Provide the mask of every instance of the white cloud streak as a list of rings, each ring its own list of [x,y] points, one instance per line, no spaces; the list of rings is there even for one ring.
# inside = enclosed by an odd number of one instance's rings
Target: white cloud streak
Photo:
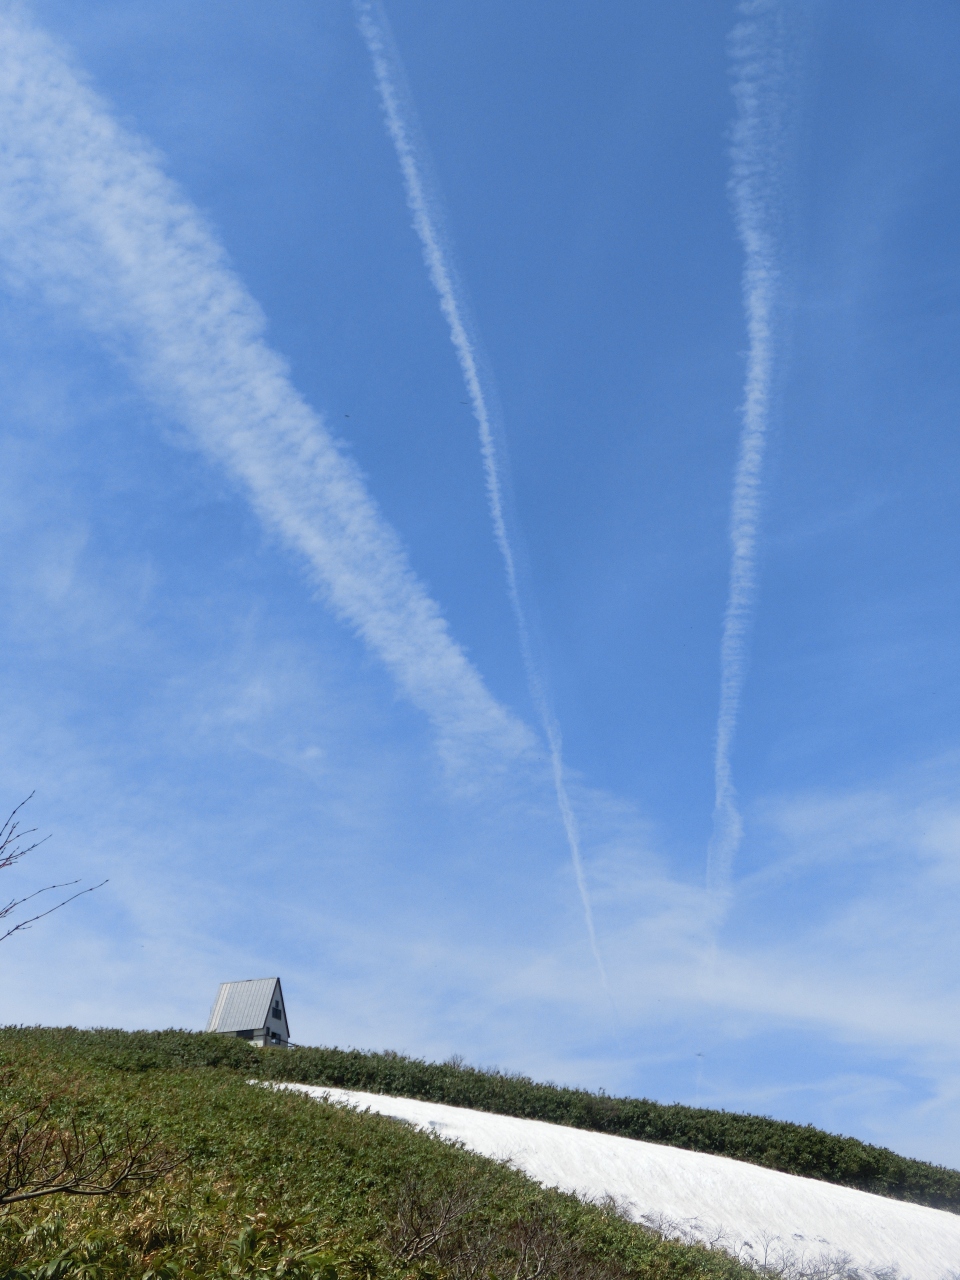
[[[785,106],[784,0],[743,0],[739,10],[743,20],[732,33],[731,46],[737,114],[732,138],[730,190],[737,229],[745,254],[742,287],[749,342],[741,430],[731,505],[730,530],[732,553],[728,595],[721,640],[719,709],[716,734],[714,823],[707,864],[707,883],[721,899],[729,892],[732,865],[744,832],[732,773],[732,754],[748,660],[748,643],[757,592],[757,544],[761,512],[763,467],[770,413],[776,340],[775,322],[780,276],[778,222]]]
[[[263,341],[264,319],[205,221],[168,176],[150,147],[122,127],[53,41],[30,23],[19,5],[0,3],[0,267],[9,285],[74,312],[129,367],[137,381],[185,427],[207,457],[224,467],[244,491],[264,525],[303,558],[331,608],[385,664],[405,696],[431,718],[448,753],[465,760],[510,758],[535,749],[531,732],[493,699],[412,569],[398,537],[382,517],[359,472],[291,383],[284,360]]]
[[[597,940],[592,907],[582,862],[580,829],[566,783],[560,727],[551,705],[541,664],[536,657],[519,578],[517,562],[507,520],[503,461],[496,443],[497,397],[488,377],[484,373],[466,299],[443,228],[441,203],[428,176],[428,168],[402,63],[380,0],[353,0],[358,24],[370,54],[387,129],[397,154],[415,231],[421,243],[424,260],[449,330],[478,429],[488,503],[495,539],[503,560],[510,604],[515,618],[530,693],[547,740],[555,792],[583,911],[589,942],[605,988],[609,988]]]

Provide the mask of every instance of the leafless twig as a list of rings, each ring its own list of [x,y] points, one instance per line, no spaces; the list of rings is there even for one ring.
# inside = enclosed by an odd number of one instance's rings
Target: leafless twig
[[[493,1274],[505,1280],[625,1280],[626,1273],[616,1260],[590,1257],[551,1208],[530,1203],[511,1221],[498,1223],[487,1214],[485,1189],[465,1177],[443,1192],[425,1182],[410,1178],[400,1192],[388,1237],[394,1256],[407,1266],[431,1262],[452,1280],[484,1280]]]
[[[36,833],[36,828],[21,831],[18,816],[19,812],[35,793],[31,792],[20,804],[16,806],[0,828],[0,870],[8,868],[41,845],[49,836],[23,847],[22,841]],[[74,893],[48,909],[14,925],[0,936],[0,942],[19,931],[27,929],[35,922],[55,912],[77,898],[102,887],[108,881],[104,880],[99,884]],[[42,894],[73,886],[80,881],[76,880],[44,887],[19,899],[13,899],[0,909],[0,921],[4,920],[25,903]]]
[[[136,1133],[128,1129],[115,1145],[101,1127],[84,1128],[75,1118],[62,1125],[53,1119],[49,1101],[36,1111],[9,1115],[0,1124],[0,1206],[52,1195],[99,1196],[114,1194],[138,1184],[148,1184],[176,1168],[181,1161],[159,1145],[149,1130]]]
[[[33,923],[58,910],[77,898],[98,889],[107,883],[106,879],[97,885],[89,887],[68,897],[47,910],[16,924],[0,936],[0,942],[18,931],[29,928]],[[74,881],[48,886],[18,900],[13,900],[0,910],[0,919],[4,918],[17,908],[40,894],[67,887],[71,887],[80,881]]]
[[[416,1179],[411,1178],[405,1184],[398,1199],[395,1219],[390,1232],[391,1243],[398,1258],[407,1264],[432,1256],[437,1256],[442,1246],[459,1228],[463,1219],[479,1205],[480,1192],[465,1184],[439,1194],[431,1193]]]
[[[35,849],[49,837],[37,841],[25,848],[19,847],[20,841],[28,836],[36,833],[36,828],[20,832],[20,824],[17,815],[36,792],[32,792],[21,803],[17,805],[0,828],[0,870],[7,868]]]

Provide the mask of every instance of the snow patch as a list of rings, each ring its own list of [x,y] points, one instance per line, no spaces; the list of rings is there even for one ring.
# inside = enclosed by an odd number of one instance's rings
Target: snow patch
[[[790,1280],[960,1280],[960,1215],[768,1169],[723,1157],[562,1126],[440,1104],[347,1090],[297,1084],[271,1086],[298,1091],[326,1101],[405,1121],[485,1156],[510,1163],[536,1181],[592,1201],[613,1203],[624,1216],[669,1236],[720,1247],[757,1269],[781,1272]]]

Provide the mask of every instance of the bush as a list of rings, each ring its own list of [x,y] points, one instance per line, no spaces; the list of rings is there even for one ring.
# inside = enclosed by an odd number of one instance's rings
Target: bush
[[[762,1117],[595,1093],[534,1082],[526,1077],[476,1069],[455,1063],[433,1064],[388,1053],[302,1048],[283,1053],[269,1052],[257,1070],[264,1077],[414,1098],[554,1123],[709,1153],[960,1213],[960,1172],[901,1156],[888,1149],[802,1125]]]
[[[233,1037],[177,1031],[147,1032],[55,1030],[31,1031],[62,1056],[77,1056],[126,1072],[198,1067],[224,1068],[262,1079],[322,1085],[424,1100],[559,1124],[704,1152],[960,1213],[960,1172],[898,1155],[888,1149],[802,1125],[767,1118],[564,1088],[493,1070],[483,1071],[453,1061],[436,1065],[390,1052],[376,1053],[331,1048],[257,1049]],[[0,1047],[19,1034],[14,1028],[0,1031]]]
[[[0,1275],[11,1280],[190,1280],[195,1277],[319,1277],[323,1280],[536,1280],[747,1280],[748,1271],[721,1251],[669,1241],[600,1207],[539,1187],[520,1173],[384,1117],[328,1106],[296,1093],[253,1088],[246,1082],[252,1066],[273,1067],[271,1053],[222,1037],[7,1029],[0,1033],[0,1117],[55,1096],[57,1113],[76,1125],[95,1125],[107,1141],[149,1123],[165,1150],[179,1155],[179,1163],[150,1187],[130,1186],[127,1194],[86,1199],[66,1196],[0,1209]]]

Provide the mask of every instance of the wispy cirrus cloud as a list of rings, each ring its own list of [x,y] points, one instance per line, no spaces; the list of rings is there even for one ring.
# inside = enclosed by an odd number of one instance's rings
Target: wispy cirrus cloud
[[[478,429],[489,510],[495,538],[504,566],[509,600],[515,618],[529,690],[548,745],[554,789],[582,907],[590,945],[604,986],[610,990],[596,935],[593,910],[583,865],[580,828],[571,798],[564,765],[562,735],[551,701],[542,662],[538,657],[521,585],[514,537],[508,527],[508,488],[505,462],[496,437],[503,434],[496,391],[483,359],[464,290],[444,228],[440,199],[431,180],[424,147],[401,60],[382,4],[377,0],[353,0],[359,26],[369,51],[387,128],[397,154],[415,231],[421,243],[424,260],[447,324]]]
[[[138,383],[188,430],[194,442],[241,486],[265,526],[301,557],[335,614],[355,631],[387,667],[404,695],[431,718],[449,754],[514,758],[534,747],[531,732],[492,697],[414,571],[396,534],[381,515],[356,465],[342,452],[317,413],[292,386],[285,362],[264,340],[264,319],[209,226],[167,174],[154,151],[120,124],[59,47],[16,6],[0,6],[0,269],[10,284],[69,310],[125,361]]]
[[[776,313],[779,301],[782,250],[779,234],[784,132],[789,103],[786,37],[787,0],[741,0],[741,21],[730,38],[737,114],[732,138],[730,191],[736,224],[745,255],[742,288],[749,342],[741,430],[730,512],[731,568],[721,641],[719,706],[714,761],[715,787],[714,827],[708,854],[707,877],[709,885],[722,897],[728,893],[731,869],[744,832],[732,770],[732,753],[747,665],[747,651],[757,589],[757,547],[761,510],[764,458],[770,417],[776,347]]]

